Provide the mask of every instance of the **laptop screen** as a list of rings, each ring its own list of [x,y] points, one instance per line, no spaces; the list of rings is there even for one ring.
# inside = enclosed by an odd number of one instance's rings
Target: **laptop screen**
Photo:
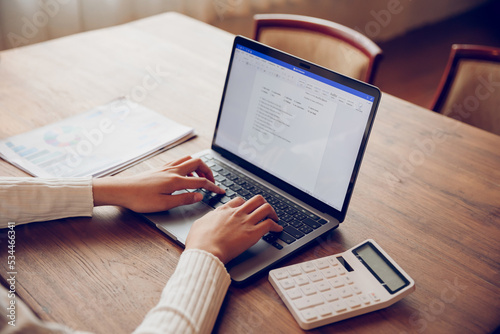
[[[352,87],[358,86],[374,88],[362,83],[347,78],[314,65],[253,42],[237,37],[234,48],[212,147],[220,148],[282,181],[308,198],[312,198],[340,212],[345,203],[352,177],[360,158],[359,153],[374,115],[374,104],[378,102],[378,90],[374,89],[375,95]],[[340,81],[353,82],[349,86]]]

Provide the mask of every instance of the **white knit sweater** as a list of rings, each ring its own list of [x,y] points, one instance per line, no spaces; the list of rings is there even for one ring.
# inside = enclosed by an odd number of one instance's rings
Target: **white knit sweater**
[[[150,311],[134,333],[210,333],[230,283],[230,278],[222,262],[210,253],[200,250],[185,250],[181,256],[175,271],[165,286],[158,304]],[[50,179],[24,178],[0,178],[0,228],[8,227],[8,222],[13,222],[17,225],[32,222],[49,220],[73,216],[91,216],[93,207],[92,186],[92,178]],[[9,325],[7,317],[0,317],[0,333],[23,333],[27,332],[46,333],[77,333],[71,329],[59,324],[40,322],[27,307],[18,307],[16,317],[16,327]],[[0,291],[0,308],[7,307],[9,302],[7,291],[2,287]]]

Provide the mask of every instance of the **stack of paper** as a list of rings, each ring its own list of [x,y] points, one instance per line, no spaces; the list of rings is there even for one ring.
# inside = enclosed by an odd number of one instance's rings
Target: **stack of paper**
[[[109,103],[84,113],[44,127],[0,141],[0,157],[14,165],[35,176],[46,177],[104,176],[116,173],[130,166],[178,144],[194,136],[194,129],[179,124],[145,107],[124,98],[120,98]]]

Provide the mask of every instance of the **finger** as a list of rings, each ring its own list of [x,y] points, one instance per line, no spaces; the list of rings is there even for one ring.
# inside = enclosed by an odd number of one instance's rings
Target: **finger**
[[[185,157],[169,162],[166,164],[164,165],[169,166],[176,166],[181,164],[193,158],[190,156],[185,156]]]
[[[179,164],[179,172],[183,175],[187,175],[190,173],[195,172],[200,176],[204,177],[213,182],[215,182],[212,171],[211,170],[201,159],[197,158],[193,159],[192,158]]]
[[[211,192],[214,192],[220,194],[224,194],[225,190],[219,187],[212,182],[206,179],[207,178],[197,177],[183,177],[182,180],[182,185],[179,185],[181,189],[195,189],[202,188],[207,190]]]
[[[227,203],[223,206],[226,206],[234,208],[238,207],[245,203],[245,200],[242,198],[240,197],[236,197],[232,199]]]
[[[276,213],[270,204],[260,195],[256,195],[246,202],[245,206],[246,212],[251,213],[256,213],[256,217],[261,217],[260,221],[261,220],[268,217],[276,221],[280,220],[279,219]],[[264,217],[263,214],[267,214]]]
[[[200,201],[203,199],[203,195],[200,193],[195,192],[191,193],[184,193],[173,195],[168,195],[168,202],[171,208],[177,207],[183,205],[187,205],[195,203]]]
[[[244,208],[248,214],[252,212],[265,203],[267,203],[263,196],[259,195],[256,195],[245,202]]]
[[[266,219],[255,226],[256,231],[262,236],[271,231],[272,232],[281,232],[284,228],[278,224],[274,221],[270,219]]]
[[[259,222],[267,218],[269,218],[277,222],[279,219],[275,211],[269,203],[266,202],[260,206],[256,209],[249,215],[252,220],[258,222]]]

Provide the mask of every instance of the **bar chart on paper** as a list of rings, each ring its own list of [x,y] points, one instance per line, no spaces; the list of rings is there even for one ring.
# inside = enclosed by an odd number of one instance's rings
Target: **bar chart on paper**
[[[112,174],[189,138],[194,135],[194,129],[177,123],[145,107],[121,98],[84,113],[41,128],[0,141],[0,157],[31,174],[35,176],[46,177],[55,177],[102,176]]]

